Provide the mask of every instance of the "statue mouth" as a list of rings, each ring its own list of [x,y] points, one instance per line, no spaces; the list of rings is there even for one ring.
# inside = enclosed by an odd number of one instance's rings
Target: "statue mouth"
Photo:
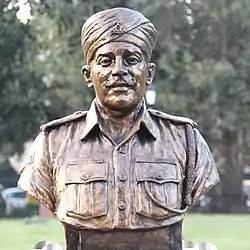
[[[109,87],[112,92],[116,92],[117,94],[117,92],[121,93],[126,92],[130,89],[131,89],[131,86],[126,85],[122,84],[124,85],[116,85],[112,87]]]
[[[134,80],[126,81],[123,79],[119,79],[115,81],[111,81],[106,83],[106,87],[110,89],[117,89],[115,90],[123,89],[134,88],[135,84]]]

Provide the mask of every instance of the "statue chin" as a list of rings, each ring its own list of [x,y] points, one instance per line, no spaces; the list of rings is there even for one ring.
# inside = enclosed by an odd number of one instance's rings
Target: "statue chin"
[[[118,100],[120,101],[110,103],[106,103],[105,106],[109,109],[114,111],[118,111],[123,113],[124,112],[129,112],[136,108],[139,103],[135,102],[129,102],[126,100]]]
[[[109,98],[103,102],[103,105],[107,107],[108,109],[116,111],[121,111],[123,112],[130,111],[136,108],[141,101],[142,100],[135,97],[136,96],[128,95],[121,95],[119,96],[113,96]]]

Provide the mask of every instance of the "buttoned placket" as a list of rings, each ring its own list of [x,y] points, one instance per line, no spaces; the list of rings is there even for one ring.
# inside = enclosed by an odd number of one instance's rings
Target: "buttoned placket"
[[[125,143],[126,142],[122,142],[122,143],[118,145],[114,148],[113,155],[113,162],[115,183],[116,209],[116,214],[115,227],[119,228],[123,228],[128,226],[129,221],[130,203],[131,205],[129,193],[130,194],[129,186],[130,176],[130,166],[129,161],[128,148],[129,142]]]
[[[111,137],[102,130],[101,130],[103,135],[111,142],[113,146],[113,150],[112,161],[110,168],[114,170],[112,176],[114,179],[110,181],[114,184],[112,192],[112,202],[109,204],[114,204],[111,210],[115,212],[112,219],[114,228],[124,228],[129,227],[130,222],[131,206],[131,199],[130,180],[132,176],[131,170],[130,155],[130,145],[134,137],[135,131],[131,132],[130,135],[119,144],[116,144]]]

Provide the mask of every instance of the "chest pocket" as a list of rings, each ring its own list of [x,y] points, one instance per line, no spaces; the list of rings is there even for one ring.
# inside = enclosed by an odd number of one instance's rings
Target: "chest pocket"
[[[162,159],[160,160],[136,160],[136,183],[137,183],[135,195],[135,202],[136,212],[144,216],[148,217],[157,218],[168,217],[170,212],[179,212],[178,208],[179,208],[181,203],[180,184],[181,175],[180,174],[180,170],[175,161],[166,159]]]
[[[107,214],[107,166],[103,160],[91,160],[87,160],[75,161],[70,162],[67,167],[66,176],[66,182],[65,180],[66,189],[67,215],[73,217],[82,219],[86,219],[103,216]]]

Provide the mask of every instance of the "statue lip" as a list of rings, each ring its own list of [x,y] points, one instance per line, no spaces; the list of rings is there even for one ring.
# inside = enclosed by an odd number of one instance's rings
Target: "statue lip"
[[[121,85],[116,85],[112,87],[109,88],[114,92],[127,92],[130,88],[131,90],[131,86],[126,85],[128,84],[124,85],[125,84]]]
[[[130,83],[124,80],[118,79],[120,80],[117,80],[113,82],[112,83],[107,85],[106,87],[112,89],[120,87],[125,88],[123,87],[129,88],[133,88],[134,84],[132,82]]]

